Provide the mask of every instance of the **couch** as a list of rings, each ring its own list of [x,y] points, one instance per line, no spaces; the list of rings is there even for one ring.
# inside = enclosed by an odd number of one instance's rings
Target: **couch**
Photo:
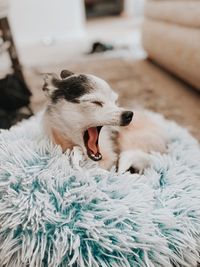
[[[200,0],[147,0],[145,4],[145,18],[142,33],[143,46],[149,57],[159,64],[189,83],[196,88],[200,89]]]

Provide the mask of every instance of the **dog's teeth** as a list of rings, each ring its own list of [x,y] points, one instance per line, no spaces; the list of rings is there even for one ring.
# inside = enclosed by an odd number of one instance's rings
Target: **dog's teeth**
[[[95,156],[96,159],[100,159],[101,157],[100,153],[98,156]]]
[[[94,155],[92,152],[91,157],[95,159],[96,159],[95,153]]]
[[[92,153],[90,155],[93,159],[97,161],[101,159],[102,158],[101,154],[94,155],[96,154]]]

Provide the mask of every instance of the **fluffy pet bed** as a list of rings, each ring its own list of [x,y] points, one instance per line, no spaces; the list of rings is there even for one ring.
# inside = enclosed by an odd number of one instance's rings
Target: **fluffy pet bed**
[[[152,154],[153,163],[151,168],[146,169],[143,175],[131,174],[118,175],[114,170],[108,172],[97,167],[93,162],[83,162],[78,149],[62,154],[61,149],[52,145],[44,136],[41,130],[40,114],[14,127],[9,131],[2,131],[0,135],[0,266],[30,267],[65,267],[69,266],[92,267],[118,267],[189,266],[196,266],[199,259],[200,245],[200,152],[198,143],[186,131],[175,124],[164,120],[158,115],[152,114],[163,124],[170,139],[167,155]]]

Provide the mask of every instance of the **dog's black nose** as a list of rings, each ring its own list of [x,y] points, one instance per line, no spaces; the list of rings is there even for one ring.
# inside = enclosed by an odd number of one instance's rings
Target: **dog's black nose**
[[[133,117],[133,112],[131,111],[126,111],[122,113],[121,118],[121,124],[119,125],[123,126],[127,126],[131,121]]]

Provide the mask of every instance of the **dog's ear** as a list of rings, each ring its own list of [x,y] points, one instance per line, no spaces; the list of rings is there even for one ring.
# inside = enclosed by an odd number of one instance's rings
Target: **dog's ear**
[[[56,85],[56,81],[59,81],[59,79],[56,74],[52,73],[46,73],[46,75],[45,73],[43,77],[44,81],[44,84],[42,88],[43,91],[45,92],[46,96],[50,96],[56,88],[55,83]]]
[[[68,70],[62,70],[60,74],[60,76],[63,80],[64,79],[72,75],[74,75],[74,73]]]

